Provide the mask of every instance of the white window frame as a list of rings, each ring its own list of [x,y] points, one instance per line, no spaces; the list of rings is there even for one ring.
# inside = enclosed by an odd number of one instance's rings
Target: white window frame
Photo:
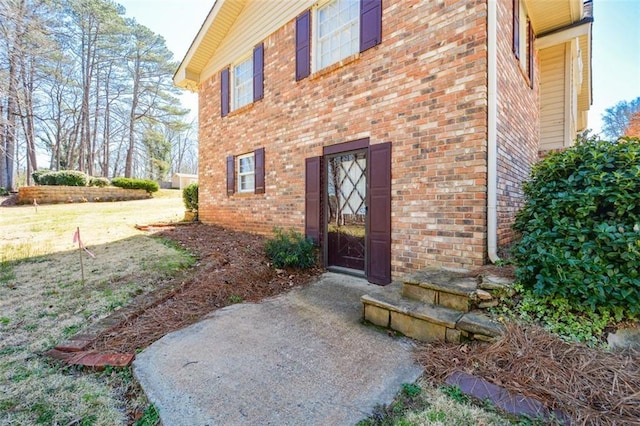
[[[255,190],[255,152],[249,153],[237,156],[236,163],[236,171],[237,193],[253,193]],[[243,160],[251,157],[253,168],[248,171],[243,171],[241,165]],[[252,177],[251,185],[243,185],[243,178],[247,177]]]
[[[330,66],[350,56],[359,52],[360,44],[360,0],[330,0],[319,3],[313,10],[312,41],[313,46],[312,65],[313,72],[315,72]],[[343,31],[349,28],[355,33],[355,37],[350,39],[351,49],[338,53],[338,55],[327,63],[321,63],[322,48],[324,45],[322,40],[320,40],[320,12],[332,4],[340,3],[343,2],[352,3],[352,7],[356,6],[357,10],[356,16],[351,20],[342,24],[339,28],[335,29],[328,35],[324,37],[326,41],[339,30]]]
[[[244,56],[233,65],[231,69],[231,80],[230,84],[231,88],[231,111],[238,109],[253,102],[254,97],[253,86],[253,54],[249,54]],[[248,73],[242,77],[246,78],[239,83],[238,80],[239,70],[247,72],[240,67],[248,67]],[[240,99],[240,88],[244,88],[248,89],[244,93],[244,97]]]

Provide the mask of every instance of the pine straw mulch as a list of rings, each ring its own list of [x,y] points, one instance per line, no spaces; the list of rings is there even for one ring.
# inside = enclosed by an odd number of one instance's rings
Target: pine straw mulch
[[[512,392],[535,398],[550,408],[562,411],[572,417],[572,424],[593,425],[640,425],[640,351],[611,352],[574,343],[567,343],[538,327],[507,324],[504,336],[492,344],[475,343],[459,344],[428,344],[419,350],[417,357],[424,367],[427,376],[441,382],[456,369],[483,378]]]
[[[319,269],[301,270],[277,270],[270,265],[264,253],[265,237],[197,223],[187,225],[144,227],[149,231],[175,242],[183,248],[196,256],[197,262],[193,267],[166,283],[158,292],[158,304],[139,313],[109,332],[100,336],[93,344],[92,350],[109,353],[114,352],[133,353],[148,346],[168,333],[195,323],[217,309],[239,302],[256,302],[279,294],[309,283],[323,271]],[[166,286],[175,286],[173,290],[167,293]]]

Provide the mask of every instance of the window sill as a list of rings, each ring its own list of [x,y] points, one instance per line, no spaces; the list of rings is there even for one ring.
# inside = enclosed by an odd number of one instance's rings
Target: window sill
[[[533,89],[533,85],[531,80],[528,75],[527,69],[523,69],[522,65],[519,59],[514,55],[513,57],[515,62],[516,62],[516,66],[527,85],[530,89]]]
[[[245,113],[247,111],[251,110],[257,102],[261,101],[259,100],[250,103],[239,108],[229,112],[226,117],[231,117],[236,115]]]
[[[362,53],[356,53],[343,59],[320,70],[316,71],[309,76],[309,79],[312,80],[319,78],[347,65],[358,60]]]
[[[245,198],[255,195],[257,195],[252,191],[250,192],[235,192],[233,195],[234,197]]]

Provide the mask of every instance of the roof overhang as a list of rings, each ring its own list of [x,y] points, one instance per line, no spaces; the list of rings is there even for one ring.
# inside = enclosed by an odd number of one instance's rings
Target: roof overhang
[[[582,82],[578,97],[578,111],[588,111],[592,103],[592,26],[593,22],[591,1],[584,2],[580,0],[556,0],[552,1],[540,0],[525,0],[528,13],[536,35],[535,48],[540,50],[577,39],[582,65]]]
[[[200,76],[207,63],[216,51],[225,36],[246,4],[248,0],[216,0],[204,23],[197,34],[185,56],[174,75],[173,80],[176,86],[188,89],[192,91],[196,91],[200,82]]]
[[[570,25],[581,20],[584,15],[585,8],[582,0],[524,0],[526,10],[535,34],[538,36]]]
[[[582,64],[582,81],[578,96],[577,105],[579,111],[588,111],[592,103],[592,28],[593,18],[587,17],[576,23],[541,36],[537,37],[535,43],[536,49],[543,49],[574,40],[577,40]]]

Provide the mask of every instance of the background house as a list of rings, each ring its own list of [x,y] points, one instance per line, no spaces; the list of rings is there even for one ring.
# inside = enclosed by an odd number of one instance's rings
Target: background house
[[[171,188],[175,189],[179,189],[181,190],[185,187],[193,183],[198,183],[198,175],[189,174],[181,173],[173,173],[171,183]]]
[[[456,0],[442,1],[390,0],[343,0],[280,2],[217,0],[173,79],[177,85],[198,91],[200,97],[199,214],[201,221],[257,233],[271,233],[273,226],[292,227],[314,238],[322,249],[322,258],[327,266],[366,276],[378,284],[428,265],[472,268],[497,259],[498,248],[510,244],[512,219],[523,202],[521,186],[542,151],[568,146],[586,123],[585,114],[590,104],[590,54],[591,5],[577,0]]]

